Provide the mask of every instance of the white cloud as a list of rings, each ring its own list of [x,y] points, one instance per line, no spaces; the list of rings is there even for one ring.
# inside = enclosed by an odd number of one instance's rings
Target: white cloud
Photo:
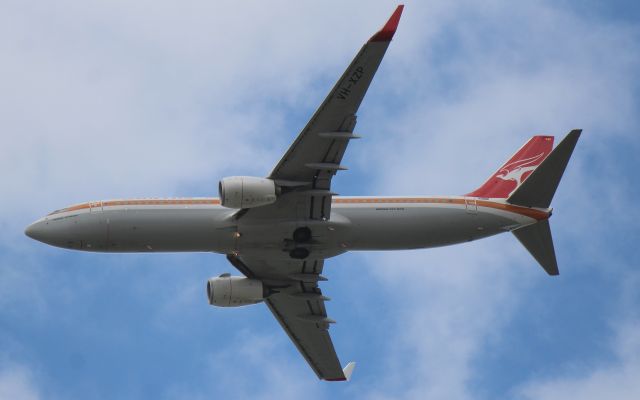
[[[511,7],[506,3],[494,2],[488,7],[465,3],[455,7],[442,7],[427,42],[400,45],[404,66],[392,81],[396,92],[413,100],[398,118],[389,118],[371,141],[360,165],[378,179],[374,185],[384,194],[464,193],[475,188],[532,134],[547,133],[561,137],[573,127],[586,128],[563,183],[555,205],[558,210],[552,221],[557,243],[578,242],[584,247],[578,255],[561,246],[557,250],[563,273],[576,277],[585,266],[619,272],[627,267],[612,258],[601,232],[594,232],[594,224],[628,220],[628,211],[634,209],[626,182],[605,177],[612,172],[595,169],[586,158],[608,159],[612,138],[627,143],[638,143],[632,135],[637,121],[633,84],[640,61],[636,52],[630,53],[637,31],[628,27],[597,24],[549,4],[539,3]],[[531,286],[547,278],[541,270],[524,270],[517,265],[536,265],[514,239],[504,236],[473,245],[447,249],[385,255],[376,254],[366,258],[376,265],[375,274],[392,300],[398,303],[398,315],[391,325],[386,362],[393,366],[387,379],[372,387],[371,397],[476,399],[479,395],[471,382],[480,375],[487,343],[497,339],[522,300],[532,300]],[[622,383],[637,371],[635,364],[605,371],[607,381]],[[435,53],[421,49],[447,44],[454,50]],[[595,212],[585,218],[596,200],[608,213]],[[610,168],[620,171],[621,166],[607,163]],[[634,393],[634,385],[620,394]],[[445,57],[444,66],[434,57]],[[438,84],[439,80],[452,80],[445,85]]]
[[[563,366],[555,366],[550,369],[549,377],[532,380],[516,391],[516,397],[524,399],[551,400],[573,398],[584,400],[611,398],[612,399],[629,400],[636,399],[640,397],[640,348],[640,321],[632,320],[623,323],[617,330],[617,337],[613,345],[616,361],[606,362],[594,368],[587,373],[568,373],[563,371]]]
[[[528,255],[506,236],[475,244],[424,252],[418,251],[407,253],[376,255],[366,257],[369,263],[374,264],[374,276],[383,284],[384,295],[398,303],[393,320],[384,330],[390,335],[388,348],[384,349],[385,358],[382,362],[391,366],[386,379],[370,384],[368,396],[375,398],[405,398],[410,399],[435,398],[466,399],[475,397],[467,383],[477,374],[472,365],[487,343],[500,339],[500,333],[520,300],[517,293],[528,286],[530,281],[543,274],[540,269],[530,270]]]
[[[0,398],[4,399],[19,400],[36,400],[41,398],[39,391],[35,385],[30,371],[25,366],[13,364],[11,365],[4,365],[0,371]]]
[[[408,46],[398,40],[394,63],[403,65],[389,70],[398,101],[410,101],[395,118],[376,118],[375,124],[382,123],[384,128],[376,130],[377,138],[367,146],[376,148],[371,158],[389,160],[380,166],[379,186],[386,192],[434,190],[438,192],[461,193],[478,185],[531,135],[545,133],[561,136],[573,128],[585,128],[585,135],[578,150],[604,143],[617,135],[633,140],[633,126],[636,119],[633,83],[640,60],[636,52],[629,51],[638,32],[624,26],[614,27],[605,23],[598,25],[546,4],[519,5],[517,9],[501,2],[494,2],[492,7],[481,7],[466,3],[451,8],[434,23],[439,33],[419,43],[411,42]],[[388,97],[370,99],[370,103],[385,105]],[[448,46],[435,55],[430,48]],[[474,23],[465,23],[469,15],[473,15]],[[417,11],[429,14],[429,7]]]
[[[306,368],[298,368],[303,362],[289,360],[286,354],[281,351],[282,346],[292,346],[280,331],[270,335],[258,335],[248,331],[238,332],[233,342],[219,343],[212,343],[211,354],[207,363],[204,375],[211,383],[203,387],[194,388],[181,385],[172,385],[165,396],[170,399],[210,399],[214,392],[216,398],[241,399],[245,398],[264,399],[298,399],[302,397],[308,399],[323,398],[323,386],[327,383],[319,382]]]
[[[340,57],[358,48],[360,39],[352,42],[335,40],[338,33],[326,33],[324,19],[336,18],[329,7],[306,5],[312,9],[289,6],[287,2],[276,2],[266,9],[259,1],[238,6],[235,2],[100,2],[88,7],[82,2],[67,1],[58,3],[12,4],[0,17],[3,72],[0,76],[3,145],[0,149],[0,168],[5,194],[0,201],[4,210],[31,218],[52,208],[89,199],[113,196],[149,196],[186,195],[179,188],[199,183],[203,195],[216,193],[216,179],[228,173],[267,173],[294,134],[284,123],[286,108],[315,107],[327,88],[314,88],[313,82],[326,67],[341,64]],[[335,43],[321,52],[309,43],[323,43],[327,36]],[[48,204],[39,203],[45,195]]]
[[[22,226],[50,209],[76,201],[105,197],[183,195],[186,187],[200,186],[202,195],[215,194],[215,179],[234,173],[266,174],[307,118],[359,46],[393,8],[388,2],[315,4],[278,1],[265,8],[261,2],[113,2],[91,3],[69,1],[52,3],[14,3],[0,15],[0,49],[3,55],[0,106],[0,174],[4,191],[0,199],[3,247],[13,249],[0,272],[1,305],[28,305],[31,292],[12,289],[27,287],[39,294],[47,276],[29,276],[18,269],[18,258],[32,250],[23,243]],[[632,144],[637,120],[634,87],[639,64],[635,28],[588,20],[547,2],[514,6],[509,2],[409,2],[400,29],[362,110],[359,129],[370,137],[348,149],[347,164],[359,166],[369,179],[366,189],[378,194],[461,193],[472,190],[532,133],[563,134],[573,127],[586,128],[558,197],[554,219],[556,240],[586,244],[578,255],[558,249],[562,272],[578,269],[571,258],[602,264],[609,259],[601,239],[608,234],[593,228],[637,220],[628,187],[609,177],[621,173],[616,163],[601,171],[590,166],[591,159],[611,159],[611,138]],[[398,311],[384,331],[390,343],[380,351],[390,371],[361,391],[374,398],[476,398],[469,383],[478,373],[476,363],[488,341],[500,341],[500,334],[531,286],[546,278],[541,270],[521,267],[534,264],[517,242],[505,236],[480,243],[432,251],[366,255],[375,283]],[[212,392],[231,396],[295,397],[312,387],[312,396],[324,394],[302,362],[292,362],[278,353],[291,345],[279,330],[271,337],[242,334],[237,342],[214,347],[209,370],[213,384],[200,389],[173,385],[168,397],[210,398]],[[619,363],[595,369],[590,375],[527,386],[521,394],[526,398],[552,398],[556,395],[610,390],[623,396],[637,392],[638,346],[619,340]],[[158,322],[203,298],[201,281],[172,291],[158,305]],[[0,374],[0,384],[37,399],[28,370],[18,368]],[[607,214],[591,208],[595,200],[608,210]],[[248,386],[243,374],[249,371],[256,381]],[[624,329],[620,337],[635,338],[631,329]],[[264,362],[280,367],[264,369]],[[358,386],[358,370],[351,385]]]

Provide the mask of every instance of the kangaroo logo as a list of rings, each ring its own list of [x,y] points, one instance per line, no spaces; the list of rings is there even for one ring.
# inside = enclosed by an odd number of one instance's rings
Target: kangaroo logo
[[[511,180],[516,183],[516,189],[526,177],[522,178],[525,173],[529,173],[536,169],[544,157],[544,152],[535,156],[512,162],[506,165],[497,172],[496,177],[506,181]]]

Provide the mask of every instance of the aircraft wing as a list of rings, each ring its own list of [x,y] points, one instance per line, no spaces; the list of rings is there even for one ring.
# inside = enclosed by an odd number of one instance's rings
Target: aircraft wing
[[[340,165],[349,140],[357,137],[353,133],[356,122],[356,113],[397,28],[403,8],[400,4],[383,28],[371,37],[364,45],[307,124],[278,163],[269,176],[282,190],[275,203],[265,206],[241,210],[235,217],[240,233],[277,223],[299,225],[313,220],[326,221],[330,216],[332,194],[330,190],[331,180],[338,170],[346,169]],[[324,262],[322,253],[315,250],[305,259],[290,259],[287,252],[282,249],[243,250],[241,245],[237,254],[231,254],[226,257],[234,266],[248,277],[262,280],[273,293],[269,295],[265,302],[297,348],[321,380],[348,380],[355,364],[350,363],[342,370],[328,331],[330,324],[334,322],[327,315],[324,302],[328,299],[322,295],[318,282],[326,279],[321,275]],[[322,240],[321,234],[314,234],[314,240]]]
[[[366,42],[320,106],[270,174],[269,178],[275,180],[285,193],[293,191],[298,192],[306,192],[303,200],[299,195],[293,200],[288,196],[280,196],[282,202],[291,201],[298,206],[302,202],[306,203],[304,215],[306,219],[317,220],[328,219],[330,215],[331,196],[330,187],[332,177],[340,170],[346,169],[341,162],[349,140],[359,137],[353,133],[356,122],[356,113],[378,68],[398,26],[403,8],[400,4],[382,29],[375,34]],[[280,203],[275,205],[251,209],[251,214],[272,214],[275,208],[279,213],[285,208],[293,209],[295,207],[283,207]]]
[[[327,315],[324,302],[329,299],[322,295],[317,282],[326,279],[321,276],[324,260],[298,260],[270,261],[260,257],[252,256],[240,256],[228,255],[227,257],[231,263],[248,277],[261,279],[274,288],[282,287],[268,297],[265,302],[289,337],[320,379],[331,381],[348,380],[354,364],[348,364],[344,371],[341,366],[328,331],[330,324],[334,322]]]

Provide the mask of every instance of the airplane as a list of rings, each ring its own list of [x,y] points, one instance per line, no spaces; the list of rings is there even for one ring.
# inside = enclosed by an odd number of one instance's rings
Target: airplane
[[[268,177],[234,176],[219,180],[219,198],[129,199],[86,202],[54,211],[30,225],[24,230],[27,236],[47,244],[67,249],[100,252],[211,252],[223,254],[242,276],[226,273],[208,280],[206,290],[209,303],[214,306],[233,307],[265,303],[320,380],[343,381],[350,379],[356,363],[349,363],[342,369],[329,333],[329,327],[334,321],[328,317],[324,303],[329,300],[320,289],[325,260],[349,251],[420,249],[463,243],[511,231],[550,276],[559,274],[549,223],[552,212],[550,203],[581,133],[579,129],[573,130],[553,149],[554,136],[534,136],[479,188],[462,196],[378,197],[342,197],[331,191],[331,181],[338,171],[345,170],[342,161],[347,145],[355,138],[356,112],[397,29],[403,8],[399,5],[384,26],[367,41]]]

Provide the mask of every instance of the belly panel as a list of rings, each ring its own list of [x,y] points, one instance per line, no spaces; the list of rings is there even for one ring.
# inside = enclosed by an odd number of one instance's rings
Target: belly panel
[[[349,242],[351,250],[384,250],[411,249],[436,247],[470,241],[507,231],[507,227],[514,225],[514,221],[506,216],[480,210],[470,212],[463,206],[449,206],[429,207],[399,204],[392,207],[345,207],[334,211],[345,215],[351,222],[351,234]]]
[[[108,251],[115,252],[167,252],[200,251],[226,252],[233,248],[233,227],[224,227],[223,220],[227,213],[222,210],[185,208],[186,209],[141,209],[109,210],[104,211],[104,217],[107,227],[107,237]]]

